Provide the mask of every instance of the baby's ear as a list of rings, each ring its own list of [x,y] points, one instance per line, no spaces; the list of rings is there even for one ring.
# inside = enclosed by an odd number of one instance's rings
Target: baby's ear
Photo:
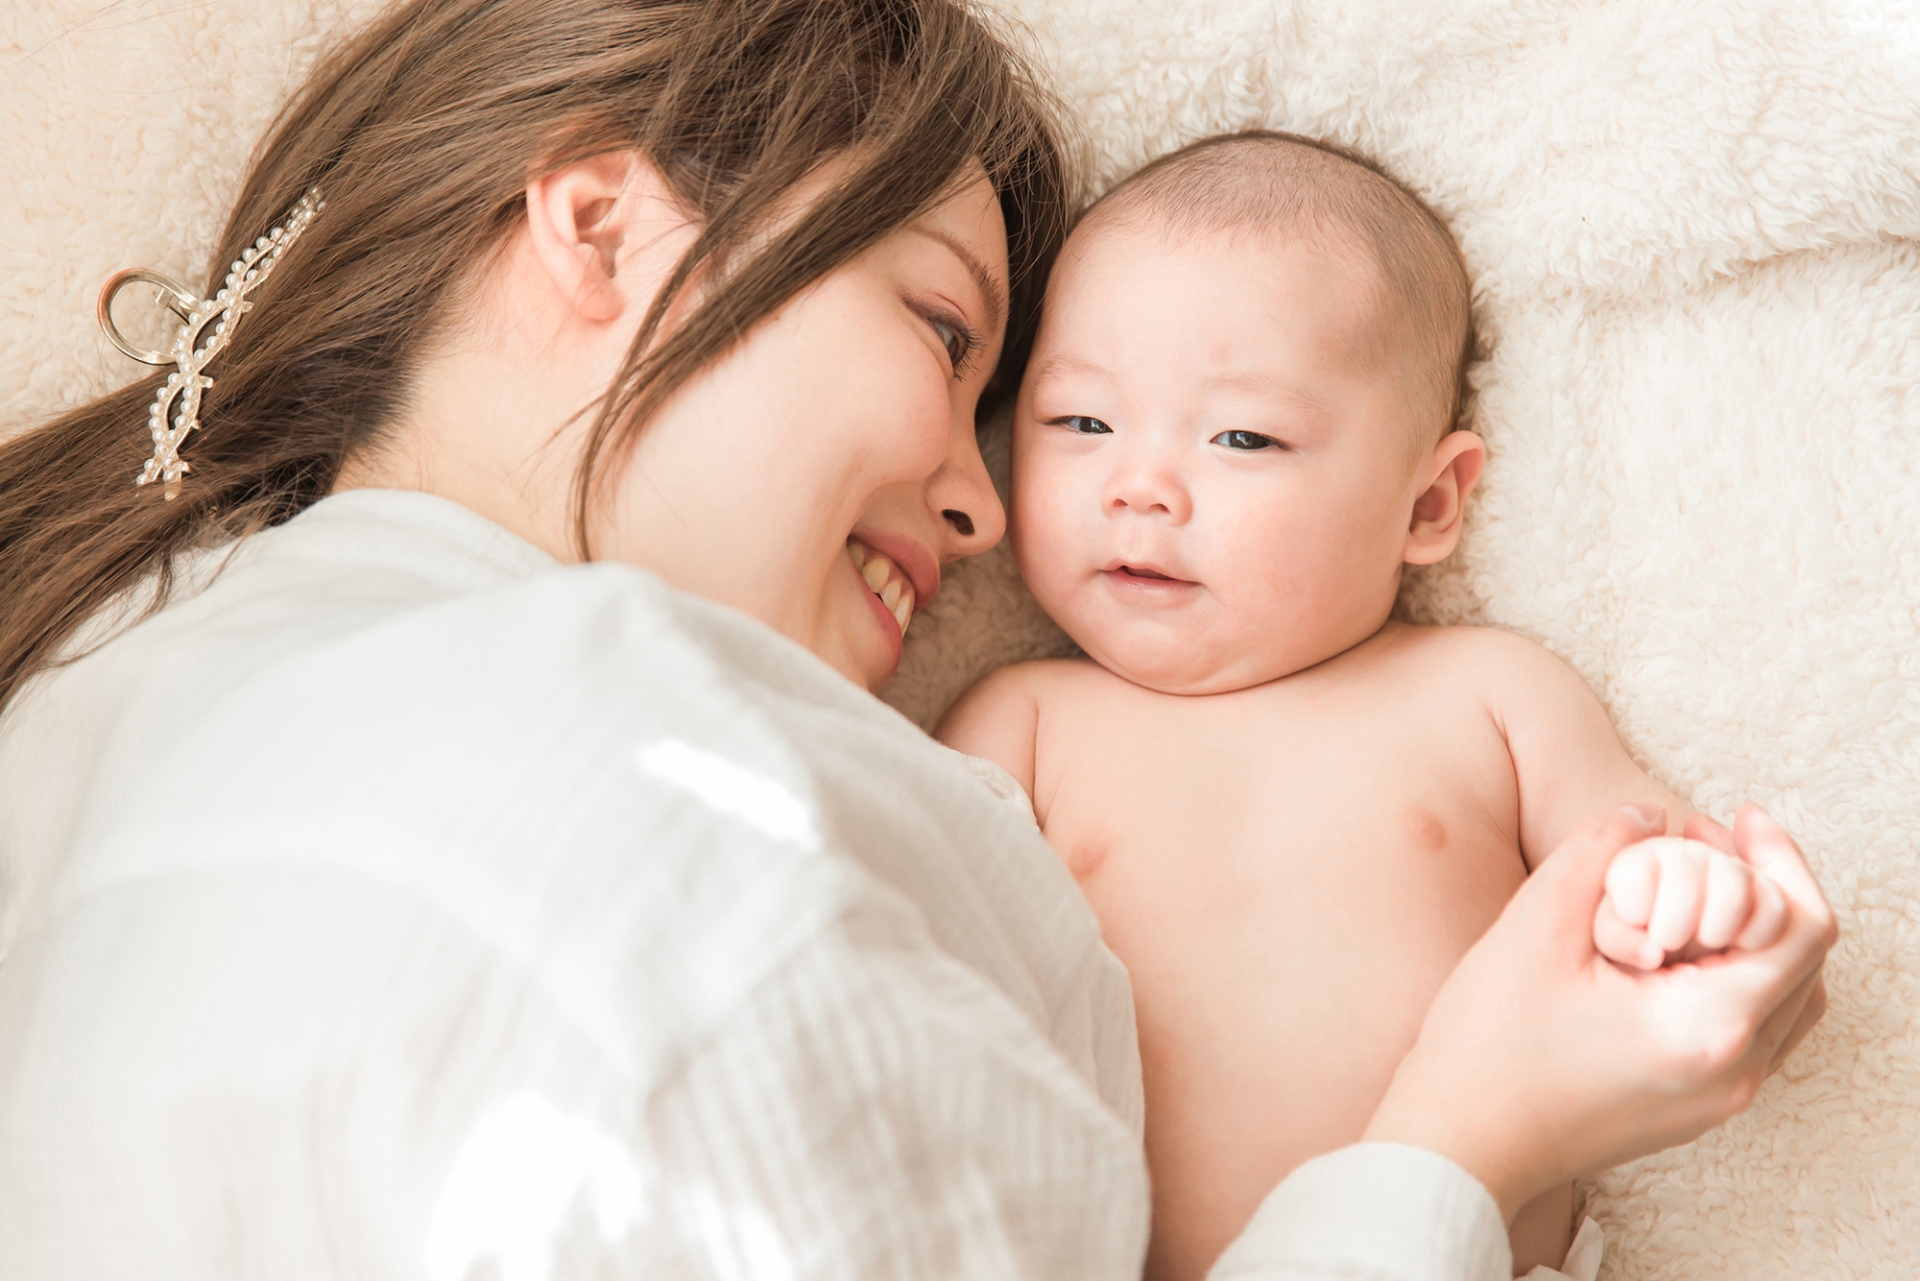
[[[1416,478],[1426,482],[1414,500],[1403,559],[1408,564],[1429,564],[1439,562],[1452,553],[1460,537],[1465,501],[1480,477],[1485,461],[1485,443],[1472,432],[1457,429],[1444,437],[1416,469]]]

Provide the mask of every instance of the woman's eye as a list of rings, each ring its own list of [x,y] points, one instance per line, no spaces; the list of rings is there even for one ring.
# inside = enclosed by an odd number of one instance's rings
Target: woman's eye
[[[1219,434],[1213,438],[1211,442],[1235,450],[1259,450],[1271,448],[1283,448],[1281,442],[1261,434],[1243,430],[1230,430]]]
[[[1100,419],[1082,415],[1073,415],[1054,420],[1058,424],[1077,434],[1110,434],[1112,429]]]
[[[974,337],[971,331],[963,325],[951,319],[935,315],[927,319],[940,338],[949,357],[950,364],[957,377],[965,372],[968,358],[974,347]]]

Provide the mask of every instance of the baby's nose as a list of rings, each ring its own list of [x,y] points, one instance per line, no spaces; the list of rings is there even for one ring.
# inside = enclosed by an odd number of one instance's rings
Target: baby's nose
[[[1105,493],[1105,506],[1109,515],[1132,514],[1167,518],[1177,523],[1185,522],[1191,514],[1191,503],[1185,488],[1178,479],[1162,468],[1141,465],[1115,473]]]

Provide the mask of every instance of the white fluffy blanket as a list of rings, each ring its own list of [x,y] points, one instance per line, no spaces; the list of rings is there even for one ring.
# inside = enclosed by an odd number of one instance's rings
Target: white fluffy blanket
[[[1801,835],[1847,930],[1830,966],[1833,1012],[1748,1114],[1703,1141],[1605,1176],[1594,1205],[1612,1236],[1612,1278],[1912,1278],[1920,1271],[1920,572],[1920,14],[1909,0],[1448,0],[1004,0],[1086,132],[1081,175],[1094,192],[1149,156],[1210,132],[1260,123],[1324,136],[1367,150],[1424,193],[1452,223],[1471,265],[1490,358],[1478,371],[1477,423],[1492,451],[1462,553],[1406,590],[1412,617],[1490,622],[1539,639],[1586,674],[1649,769],[1711,813],[1757,798]],[[93,293],[113,269],[146,264],[194,278],[248,152],[273,105],[324,42],[369,8],[363,0],[6,0],[0,22],[0,430],[15,430],[135,373],[93,330]],[[1061,646],[997,553],[961,570],[915,631],[892,701],[923,724],[987,667]]]

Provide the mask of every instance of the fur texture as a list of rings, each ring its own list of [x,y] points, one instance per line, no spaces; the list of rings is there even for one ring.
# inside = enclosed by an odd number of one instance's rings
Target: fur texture
[[[1477,369],[1474,420],[1492,454],[1460,554],[1408,583],[1401,608],[1416,619],[1491,623],[1533,637],[1569,660],[1600,691],[1630,746],[1658,777],[1720,818],[1751,796],[1801,836],[1846,930],[1828,969],[1833,1011],[1749,1113],[1698,1143],[1603,1176],[1592,1207],[1610,1231],[1608,1276],[1619,1279],[1910,1278],[1920,1272],[1920,385],[1920,14],[1911,0],[1465,1],[1441,5],[1399,0],[1000,0],[1081,126],[1080,177],[1091,195],[1152,155],[1212,132],[1260,124],[1324,136],[1370,153],[1423,193],[1452,224],[1470,263],[1488,359]],[[197,279],[223,209],[274,106],[329,37],[372,10],[368,0],[12,0],[0,14],[0,277],[0,430],[18,430],[136,373],[94,330],[93,295],[112,270],[142,264]],[[968,682],[1002,662],[1069,647],[1023,593],[1004,548],[957,569],[913,632],[890,701],[927,725]],[[985,444],[1004,478],[1005,429],[990,426]]]

